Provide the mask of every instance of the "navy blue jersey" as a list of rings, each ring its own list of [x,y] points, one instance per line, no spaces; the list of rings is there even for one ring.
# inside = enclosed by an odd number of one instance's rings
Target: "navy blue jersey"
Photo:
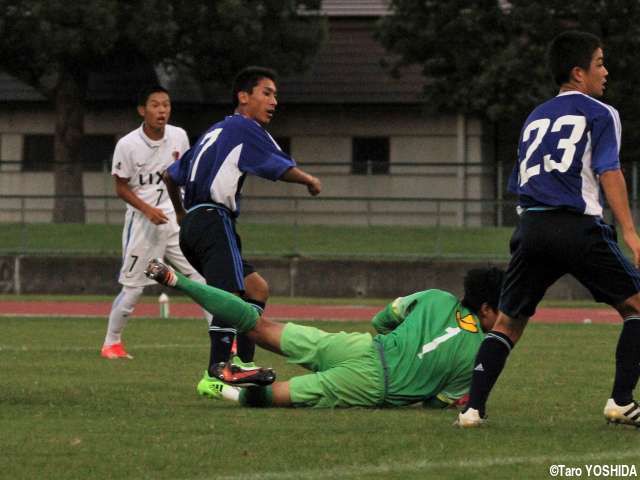
[[[607,171],[620,169],[619,157],[621,125],[617,109],[575,90],[562,93],[534,109],[527,119],[522,130],[518,150],[518,161],[509,180],[509,190],[519,195],[519,208],[544,207],[561,207],[589,215],[602,216],[602,208],[598,176]]]
[[[210,203],[221,204],[235,215],[239,213],[240,192],[246,174],[251,174],[274,181],[278,180],[287,170],[295,165],[293,159],[283,152],[266,130],[256,122],[236,113],[211,126],[186,153],[168,169],[169,176],[178,185],[184,187],[184,206],[187,210],[196,205]]]

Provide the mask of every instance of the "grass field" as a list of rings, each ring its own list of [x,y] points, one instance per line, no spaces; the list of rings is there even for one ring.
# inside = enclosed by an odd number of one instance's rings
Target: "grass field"
[[[208,356],[208,341],[203,320],[133,320],[127,330],[127,342],[135,361],[103,361],[98,355],[105,328],[104,320],[88,319],[0,318],[0,431],[0,477],[10,479],[85,479],[92,478],[137,479],[402,479],[549,478],[548,469],[553,464],[582,467],[588,464],[627,464],[640,470],[639,432],[631,428],[607,426],[600,412],[610,391],[615,343],[620,327],[605,325],[531,325],[512,357],[489,402],[490,428],[462,432],[450,426],[456,415],[451,411],[426,411],[419,408],[327,411],[279,409],[249,410],[230,404],[197,398],[194,389]],[[258,361],[275,366],[281,379],[303,371],[260,350]],[[364,323],[316,323],[327,330],[368,328]]]
[[[508,242],[512,228],[458,228],[444,227],[440,228],[394,227],[347,227],[246,224],[240,222],[237,228],[243,239],[243,252],[250,256],[276,256],[299,255],[333,257],[432,257],[504,259],[508,257]],[[3,224],[0,230],[0,253],[18,253],[120,255],[122,226],[94,224]]]

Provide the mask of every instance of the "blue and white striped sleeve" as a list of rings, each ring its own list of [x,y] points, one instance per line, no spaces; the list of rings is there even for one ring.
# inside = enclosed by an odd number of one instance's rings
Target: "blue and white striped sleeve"
[[[591,130],[592,156],[592,167],[595,173],[599,175],[607,171],[620,169],[619,155],[621,140],[621,123],[617,110],[608,106],[608,108],[593,119]]]
[[[296,165],[295,161],[288,155],[284,153],[270,135],[263,129],[256,125],[250,127],[248,134],[245,138],[243,151],[239,163],[240,170],[263,178],[275,181],[279,179],[286,171]]]
[[[193,152],[193,147],[185,152],[180,158],[180,159],[172,163],[167,170],[168,175],[175,184],[179,186],[183,186],[186,185],[189,171],[190,160]]]

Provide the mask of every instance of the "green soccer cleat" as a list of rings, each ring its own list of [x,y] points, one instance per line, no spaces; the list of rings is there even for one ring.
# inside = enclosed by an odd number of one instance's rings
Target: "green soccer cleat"
[[[202,396],[217,400],[222,398],[222,390],[225,385],[222,381],[214,377],[210,377],[207,371],[205,370],[203,378],[199,382],[196,389],[197,393]]]
[[[241,367],[241,368],[250,369],[258,368],[254,362],[243,362],[240,358],[239,356],[233,356],[230,362],[234,365]]]

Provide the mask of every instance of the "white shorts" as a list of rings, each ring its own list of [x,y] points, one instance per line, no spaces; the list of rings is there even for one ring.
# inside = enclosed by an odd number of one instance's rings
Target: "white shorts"
[[[176,222],[175,215],[168,215],[170,220],[167,224],[155,225],[151,222],[140,212],[128,210],[125,216],[125,221],[122,238],[123,261],[118,280],[124,286],[138,287],[155,284],[156,282],[146,277],[144,271],[150,259],[159,257],[163,258],[184,275],[189,276],[197,272],[186,259],[179,248],[179,227]]]

